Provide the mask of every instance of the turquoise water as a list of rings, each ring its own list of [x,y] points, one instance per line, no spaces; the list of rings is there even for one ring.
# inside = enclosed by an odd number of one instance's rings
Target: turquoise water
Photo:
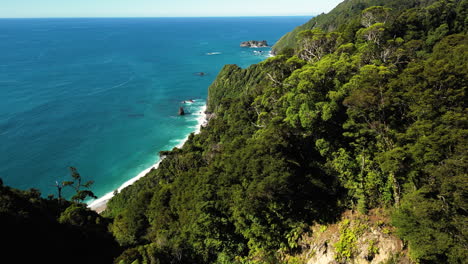
[[[171,149],[196,128],[197,114],[205,101],[208,87],[224,64],[237,64],[244,67],[265,59],[268,49],[239,48],[239,42],[254,39],[273,43],[286,33],[309,19],[305,17],[260,17],[256,18],[159,18],[117,19],[0,19],[0,176],[6,184],[22,189],[39,188],[44,195],[55,193],[53,185],[57,181],[65,180],[69,177],[68,166],[75,166],[84,179],[96,181],[92,189],[99,197],[115,189],[157,161],[159,151]],[[181,102],[189,99],[196,99],[194,104],[184,105],[189,114],[183,117],[176,115]],[[265,50],[261,56],[253,50]],[[205,76],[197,76],[196,72],[205,72]]]

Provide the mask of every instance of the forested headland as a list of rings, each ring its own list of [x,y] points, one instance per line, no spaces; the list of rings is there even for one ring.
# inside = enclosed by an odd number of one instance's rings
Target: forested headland
[[[0,185],[0,196],[2,227],[22,233],[20,241],[33,236],[43,236],[42,225],[61,234],[79,232],[80,236],[65,236],[79,245],[87,245],[88,241],[99,244],[106,260],[87,263],[228,263],[306,263],[301,254],[310,251],[300,240],[314,232],[311,225],[328,226],[340,223],[339,242],[328,246],[336,252],[335,263],[354,263],[357,259],[355,240],[367,225],[358,225],[342,219],[344,212],[355,212],[362,216],[382,214],[387,229],[403,241],[405,256],[394,256],[386,263],[397,263],[404,258],[416,263],[466,263],[468,255],[467,99],[468,51],[467,24],[468,0],[346,0],[329,13],[320,15],[283,37],[273,48],[276,56],[245,69],[227,64],[209,88],[208,108],[210,119],[199,135],[191,135],[183,148],[159,153],[164,158],[159,167],[115,196],[101,217],[78,203],[55,198],[43,199],[35,191],[23,192]],[[378,254],[378,244],[369,241],[369,254]],[[59,245],[53,243],[42,250],[53,252]],[[25,243],[26,252],[33,246]]]

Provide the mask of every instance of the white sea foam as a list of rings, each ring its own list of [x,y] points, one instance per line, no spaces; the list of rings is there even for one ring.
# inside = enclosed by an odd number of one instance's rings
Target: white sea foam
[[[206,53],[206,55],[218,55],[223,53],[220,52],[208,52],[210,53]]]
[[[207,121],[205,113],[206,109],[206,105],[202,105],[199,109],[196,109],[196,113],[192,114],[196,117],[197,123],[198,124],[194,127],[194,131],[190,133],[200,134],[201,127],[206,125]],[[143,177],[153,169],[157,169],[162,160],[158,158],[157,162],[150,167],[146,169],[141,172],[135,177],[127,181],[120,186],[117,190],[120,192],[125,188],[131,185],[141,178]],[[114,195],[114,190],[97,199],[88,202],[88,207],[92,209],[96,209],[100,207],[105,205]],[[185,138],[177,140],[171,140],[171,142],[178,143],[175,147],[180,148],[184,145],[188,138],[190,134],[185,137]]]

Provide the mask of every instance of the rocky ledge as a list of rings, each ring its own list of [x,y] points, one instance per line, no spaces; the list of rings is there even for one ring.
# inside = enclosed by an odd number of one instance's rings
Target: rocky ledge
[[[255,48],[264,47],[268,47],[267,41],[266,40],[260,41],[251,40],[249,41],[241,42],[240,47],[251,47]]]

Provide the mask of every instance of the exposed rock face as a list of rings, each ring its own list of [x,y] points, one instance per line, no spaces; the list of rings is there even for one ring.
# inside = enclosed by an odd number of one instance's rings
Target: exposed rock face
[[[185,115],[185,111],[184,111],[183,107],[180,107],[178,113],[178,115]]]
[[[241,42],[240,47],[250,47],[254,48],[263,47],[268,47],[267,41],[265,40],[261,41],[251,40],[249,41]]]
[[[363,264],[374,264],[387,263],[410,264],[411,262],[406,255],[405,248],[402,241],[394,235],[394,228],[388,222],[388,216],[384,216],[383,211],[375,209],[367,215],[363,215],[349,211],[344,213],[340,222],[326,226],[322,226],[317,224],[311,227],[311,232],[302,236],[299,242],[299,246],[303,251],[294,257],[308,264],[338,264],[342,263]]]
[[[207,121],[212,120],[210,119],[216,118],[216,114],[214,113],[213,113],[206,111],[205,113]]]

